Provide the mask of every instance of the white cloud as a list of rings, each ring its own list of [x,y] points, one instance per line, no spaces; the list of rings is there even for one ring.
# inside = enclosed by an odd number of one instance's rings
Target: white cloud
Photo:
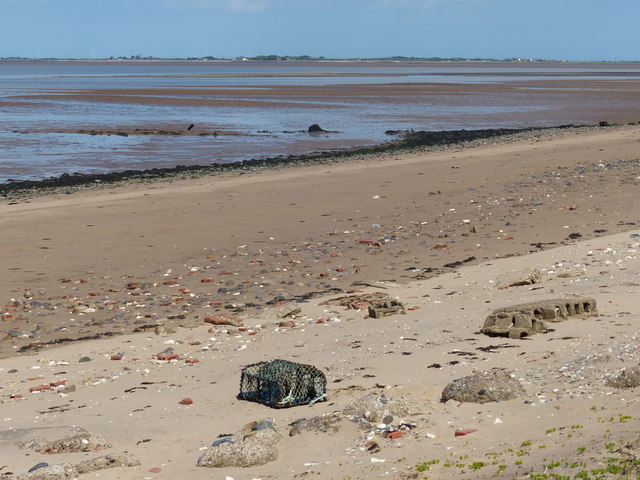
[[[468,2],[474,0],[376,0],[372,2],[372,6],[379,8],[429,8],[447,4]]]

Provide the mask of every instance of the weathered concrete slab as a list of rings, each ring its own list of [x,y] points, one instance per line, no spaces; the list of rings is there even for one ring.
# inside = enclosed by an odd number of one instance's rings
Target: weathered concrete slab
[[[497,309],[487,317],[480,331],[490,336],[503,336],[513,338],[520,338],[547,331],[548,327],[547,322],[561,322],[572,317],[584,318],[598,315],[596,301],[587,297],[568,297],[568,298],[544,300],[544,301],[526,303]]]
[[[456,379],[448,384],[443,391],[441,397],[442,403],[452,399],[459,402],[482,403],[505,401],[514,399],[522,396],[526,394],[524,389],[511,373],[503,369],[495,369]]]
[[[278,456],[277,443],[281,440],[281,436],[276,429],[272,421],[268,420],[264,420],[249,423],[232,436],[218,440],[201,455],[197,462],[197,466],[214,468],[259,466],[277,460]]]

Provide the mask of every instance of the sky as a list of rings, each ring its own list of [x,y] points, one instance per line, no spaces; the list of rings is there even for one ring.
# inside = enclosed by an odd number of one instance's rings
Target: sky
[[[640,61],[640,0],[0,0],[0,57],[59,58],[103,58],[135,55],[174,58],[213,56],[228,57],[267,55],[306,55],[333,58],[369,58],[394,56],[488,58],[528,58],[582,61]]]

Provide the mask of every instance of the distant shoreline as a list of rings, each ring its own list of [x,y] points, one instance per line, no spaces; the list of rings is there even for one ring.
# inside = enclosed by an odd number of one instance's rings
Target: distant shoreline
[[[497,59],[419,58],[398,58],[394,57],[384,58],[360,58],[338,59],[317,58],[300,60],[287,58],[278,60],[231,58],[157,58],[153,57],[145,58],[102,58],[98,59],[86,58],[33,58],[11,57],[0,57],[0,63],[42,63],[125,64],[148,64],[152,63],[179,64],[191,63],[198,64],[206,63],[267,65],[288,64],[304,65],[333,63],[340,64],[360,64],[364,63],[377,64],[458,64],[465,65],[474,64],[486,64],[491,63],[524,65],[533,64],[538,65],[542,64],[559,65],[592,65],[629,64],[634,65],[639,64],[640,60],[609,61],[605,60],[580,61],[547,59]]]

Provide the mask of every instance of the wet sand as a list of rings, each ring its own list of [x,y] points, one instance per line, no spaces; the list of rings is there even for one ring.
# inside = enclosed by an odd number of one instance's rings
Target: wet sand
[[[640,233],[635,205],[640,181],[639,126],[624,127],[573,131],[470,148],[364,158],[345,163],[131,185],[14,200],[0,203],[2,242],[0,289],[3,300],[0,372],[1,466],[7,478],[40,478],[19,475],[40,463],[77,465],[83,461],[125,452],[138,463],[80,475],[80,479],[194,478],[395,478],[531,478],[527,472],[543,475],[638,475],[638,387],[621,391],[606,382],[638,363],[638,290]],[[278,357],[316,366],[326,373],[328,402],[277,410],[236,398],[242,366]],[[498,307],[575,295],[595,298],[600,315],[555,323],[550,331],[523,339],[493,338],[478,333],[485,317]],[[253,421],[271,421],[281,438],[269,446],[277,449],[277,458],[262,466],[209,469],[195,465],[211,445]],[[321,303],[341,293],[299,303],[301,314],[281,322],[265,302],[333,289],[387,293],[405,303],[407,314],[374,319],[365,312]],[[507,368],[523,386],[526,394],[513,400],[483,404],[439,401],[443,388],[454,379],[494,368]],[[368,393],[406,404],[408,410],[391,416],[400,434],[390,439],[377,422],[340,412]],[[84,452],[40,453],[18,442],[40,437],[61,439],[61,429],[74,425],[91,434]],[[107,333],[126,334],[95,340],[17,351],[32,342]],[[500,289],[499,278],[539,268],[539,284]],[[331,428],[289,433],[292,422],[321,415],[337,419]],[[233,325],[212,326],[205,318],[225,316]],[[156,322],[170,328],[154,330]]]
[[[400,155],[381,155],[339,164],[226,174],[196,179],[175,179],[118,187],[99,187],[73,193],[4,201],[0,207],[3,236],[1,289],[5,311],[0,333],[2,354],[10,355],[29,344],[101,334],[123,333],[182,315],[200,318],[210,311],[254,314],[270,303],[333,291],[354,289],[353,283],[389,280],[402,283],[503,256],[517,255],[633,228],[640,220],[628,206],[635,204],[640,173],[636,147],[639,128],[631,126],[600,130],[567,132],[482,147]]]
[[[240,88],[219,86],[206,88],[200,87],[79,89],[51,89],[46,93],[22,95],[12,97],[29,103],[42,101],[59,100],[77,102],[216,107],[245,107],[289,109],[303,106],[309,109],[341,109],[360,104],[387,105],[420,104],[434,108],[444,105],[466,105],[454,99],[461,96],[468,100],[467,106],[486,103],[500,105],[499,100],[488,100],[493,95],[517,97],[519,121],[535,125],[543,125],[535,107],[546,110],[545,125],[556,125],[569,123],[591,124],[606,120],[612,123],[624,123],[638,120],[636,104],[639,98],[640,80],[633,78],[600,79],[596,78],[547,79],[538,80],[534,74],[529,81],[511,81],[480,83],[414,83],[322,85],[315,86],[301,85],[248,85]],[[594,97],[606,100],[596,108],[592,106]],[[549,111],[549,97],[555,97],[555,108]],[[506,113],[500,110],[501,117]]]

